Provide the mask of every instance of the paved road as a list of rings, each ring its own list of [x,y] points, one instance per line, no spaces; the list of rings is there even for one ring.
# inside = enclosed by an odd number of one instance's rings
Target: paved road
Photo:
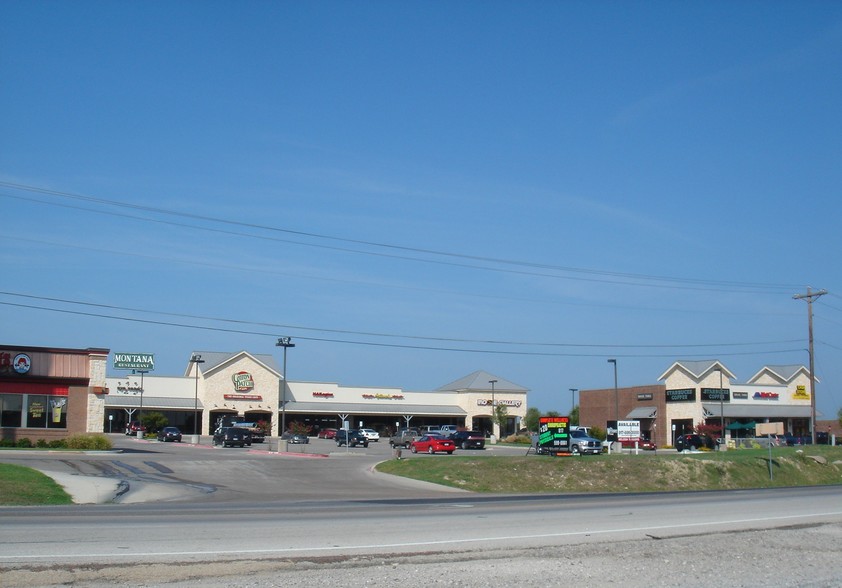
[[[386,443],[348,452],[327,441],[315,442],[299,451],[330,457],[308,457],[116,439],[126,451],[116,454],[40,456],[34,465],[117,476],[131,485],[190,488],[196,499],[162,502],[41,508],[0,508],[0,565],[4,586],[77,584],[94,585],[189,585],[197,580],[214,585],[297,586],[349,585],[353,583],[392,586],[397,578],[429,585],[486,585],[502,578],[539,580],[536,555],[556,586],[564,576],[585,581],[615,581],[622,571],[626,586],[703,585],[731,579],[731,585],[842,586],[842,493],[838,487],[642,495],[540,496],[536,497],[480,496],[374,474],[371,465],[392,455]],[[819,582],[785,576],[806,563]],[[780,551],[810,540],[811,550],[789,558]],[[366,575],[371,569],[350,573],[347,566],[376,565],[377,576]],[[718,573],[716,566],[729,565],[739,573]],[[421,563],[438,576],[419,575]],[[444,459],[448,456],[416,456],[412,459]],[[436,568],[432,563],[450,561],[449,568]],[[488,452],[523,452],[496,447]],[[584,561],[600,568],[580,568]]]

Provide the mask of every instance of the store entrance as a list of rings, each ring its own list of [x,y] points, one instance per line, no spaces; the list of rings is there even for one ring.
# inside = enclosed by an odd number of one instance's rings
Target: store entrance
[[[673,419],[671,422],[672,436],[670,440],[671,445],[675,446],[676,439],[680,436],[686,434],[690,434],[694,432],[693,419]]]

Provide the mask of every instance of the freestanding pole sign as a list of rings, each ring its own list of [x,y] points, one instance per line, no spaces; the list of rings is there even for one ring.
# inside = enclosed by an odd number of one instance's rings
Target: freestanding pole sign
[[[154,370],[154,354],[148,353],[115,353],[114,356],[113,368],[116,370],[145,370],[146,372]]]
[[[130,370],[134,373],[140,373],[141,377],[140,402],[140,409],[138,413],[138,420],[140,421],[142,417],[143,403],[143,378],[145,374],[154,370],[154,354],[148,353],[115,353],[113,366],[115,370]],[[139,438],[143,438],[143,428],[141,425],[136,433]]]

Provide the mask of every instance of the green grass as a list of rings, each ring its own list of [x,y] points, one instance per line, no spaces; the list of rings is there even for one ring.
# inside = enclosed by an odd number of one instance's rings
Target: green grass
[[[72,498],[51,478],[42,473],[27,467],[0,463],[0,505],[9,506],[40,505],[61,505],[72,504]]]
[[[657,455],[652,453],[570,457],[537,456],[493,457],[481,454],[445,456],[386,461],[377,466],[378,471],[463,489],[475,492],[528,494],[536,493],[641,492],[763,488],[768,487],[842,484],[842,447],[815,446],[804,448],[777,448],[772,450],[772,477],[770,481],[768,449],[751,449],[693,454],[663,453]],[[823,465],[807,456],[821,456],[827,461]]]

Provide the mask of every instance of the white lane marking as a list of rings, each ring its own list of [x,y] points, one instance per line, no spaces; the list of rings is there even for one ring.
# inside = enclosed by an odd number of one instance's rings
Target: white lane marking
[[[429,546],[443,546],[467,543],[543,539],[607,534],[614,533],[647,532],[663,530],[708,527],[719,525],[781,522],[793,520],[801,520],[819,517],[842,517],[842,511],[831,512],[746,519],[740,519],[713,521],[675,525],[666,525],[578,531],[557,533],[500,536],[480,538],[452,539],[399,543],[368,544],[353,546],[334,546],[281,548],[271,549],[150,552],[118,553],[93,553],[60,556],[34,555],[0,556],[0,561],[11,560],[40,559],[47,561],[58,560],[121,557],[180,556],[243,555],[300,553],[305,552],[323,552],[349,550],[377,550]]]

